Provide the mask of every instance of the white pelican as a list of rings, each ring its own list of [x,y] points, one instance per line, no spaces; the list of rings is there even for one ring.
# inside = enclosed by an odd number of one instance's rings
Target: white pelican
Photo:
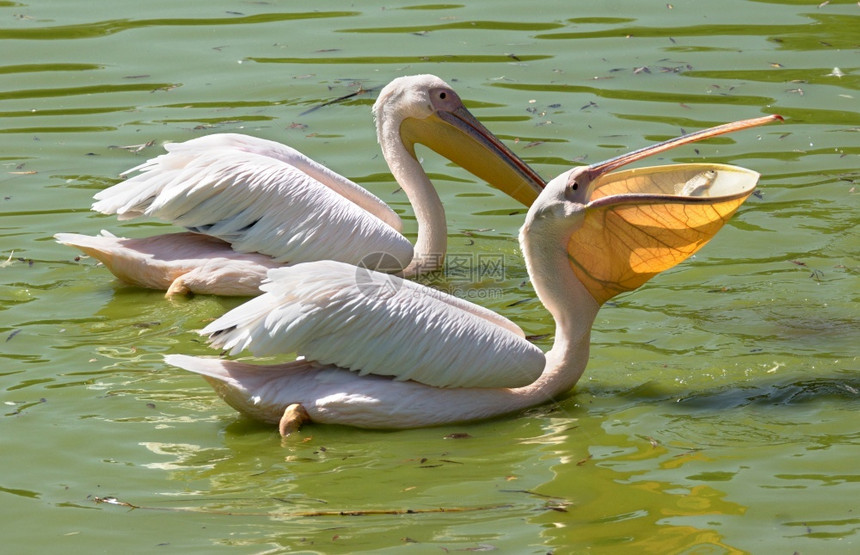
[[[144,215],[166,220],[191,231],[140,239],[118,238],[104,231],[98,237],[64,233],[54,236],[61,243],[73,246],[102,261],[118,278],[139,286],[167,290],[168,295],[192,292],[225,295],[256,295],[269,268],[321,259],[339,260],[351,264],[384,265],[387,271],[402,271],[406,277],[439,269],[447,246],[447,229],[443,204],[413,152],[415,143],[422,143],[528,206],[536,199],[545,182],[473,117],[456,94],[443,80],[430,74],[398,78],[383,88],[373,108],[379,143],[390,170],[412,204],[418,226],[415,248],[401,233],[401,219],[385,203],[355,183],[283,144],[238,134],[216,134],[165,146],[167,152],[122,174],[137,174],[95,195],[94,211],[129,219]]]
[[[637,288],[653,276],[689,257],[709,240],[752,192],[760,174],[747,169],[722,164],[684,164],[608,172],[634,161],[689,142],[766,123],[780,116],[770,116],[731,123],[671,140],[594,165],[574,168],[552,180],[529,210],[520,233],[520,243],[535,293],[556,321],[554,346],[545,354],[524,339],[516,325],[484,309],[435,290],[385,274],[375,274],[337,262],[321,261],[270,271],[261,295],[227,313],[201,330],[212,346],[236,353],[248,348],[255,355],[296,352],[303,356],[286,364],[258,365],[213,358],[167,355],[168,363],[203,375],[228,404],[253,418],[280,424],[281,434],[288,434],[306,421],[343,424],[369,428],[408,428],[487,418],[552,400],[569,391],[583,374],[588,358],[591,327],[600,306],[614,295]]]

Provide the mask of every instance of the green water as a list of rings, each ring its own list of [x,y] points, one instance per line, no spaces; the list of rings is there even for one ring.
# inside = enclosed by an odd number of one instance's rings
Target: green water
[[[860,374],[858,370],[858,198],[860,110],[860,9],[856,2],[742,1],[472,2],[468,4],[208,1],[0,1],[0,258],[0,518],[4,548],[11,553],[80,552],[429,553],[497,550],[503,553],[855,553],[860,529]],[[92,194],[118,181],[118,173],[160,152],[160,143],[233,130],[286,142],[367,186],[414,223],[379,154],[369,113],[373,92],[304,113],[335,98],[416,72],[433,72],[452,83],[476,115],[546,177],[680,132],[778,111],[786,122],[674,151],[661,161],[735,163],[763,173],[759,190],[712,242],[693,259],[603,308],[595,324],[590,369],[570,397],[512,416],[476,424],[386,433],[314,425],[284,446],[274,430],[243,419],[221,402],[202,380],[160,362],[164,353],[212,354],[192,332],[240,301],[202,297],[174,301],[117,283],[108,272],[51,240],[58,231],[146,236],[169,228],[150,221],[119,222],[89,211]],[[553,326],[528,285],[515,238],[524,213],[515,204],[429,152],[424,160],[447,205],[452,253],[504,255],[506,276],[479,302],[519,322],[530,335],[550,334]],[[110,497],[137,507],[96,502]]]

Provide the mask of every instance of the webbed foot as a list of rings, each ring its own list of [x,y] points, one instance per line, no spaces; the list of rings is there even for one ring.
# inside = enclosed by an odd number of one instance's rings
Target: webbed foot
[[[292,433],[298,431],[303,424],[310,421],[310,417],[308,413],[301,404],[295,403],[287,406],[279,422],[279,432],[282,437],[287,437]]]
[[[181,295],[190,295],[191,291],[186,284],[183,276],[179,276],[173,281],[167,290],[165,296],[166,298],[170,298],[174,296]]]

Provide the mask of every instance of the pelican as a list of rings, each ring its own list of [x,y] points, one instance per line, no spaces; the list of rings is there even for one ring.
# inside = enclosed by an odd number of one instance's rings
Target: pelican
[[[415,247],[400,233],[402,226],[399,216],[381,200],[353,182],[286,145],[241,134],[216,134],[165,146],[167,152],[123,173],[128,179],[95,195],[94,211],[117,215],[120,220],[149,216],[174,223],[190,231],[139,239],[118,238],[106,231],[97,236],[62,233],[54,235],[58,242],[78,248],[101,261],[121,280],[143,287],[166,290],[168,295],[191,293],[255,296],[268,270],[284,265],[326,259],[378,267],[410,277],[440,268],[447,245],[447,227],[442,202],[415,155],[414,143],[422,143],[528,206],[536,199],[545,182],[469,113],[455,91],[440,78],[428,74],[398,78],[383,88],[373,108],[379,145],[392,173],[413,206],[418,228]]]
[[[528,211],[519,239],[530,278],[539,299],[555,320],[554,344],[546,354],[527,341],[514,323],[483,308],[398,277],[355,268],[335,261],[318,261],[270,271],[262,295],[226,313],[200,331],[214,347],[236,354],[248,348],[254,355],[298,352],[300,358],[284,364],[260,365],[216,358],[167,355],[166,363],[203,375],[228,404],[253,418],[277,424],[285,436],[306,422],[343,424],[367,428],[409,428],[483,419],[553,400],[569,391],[583,374],[588,360],[591,327],[601,305],[619,293],[634,290],[653,276],[691,256],[713,236],[752,192],[760,174],[744,168],[720,164],[684,164],[613,171],[624,165],[686,143],[767,123],[780,116],[768,116],[727,124],[683,136],[599,163],[568,170],[551,181]]]

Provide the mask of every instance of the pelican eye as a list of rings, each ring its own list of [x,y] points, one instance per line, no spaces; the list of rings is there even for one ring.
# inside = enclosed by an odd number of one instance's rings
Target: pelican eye
[[[444,100],[448,97],[447,96],[446,92],[442,91],[439,95],[439,98],[443,100]]]

